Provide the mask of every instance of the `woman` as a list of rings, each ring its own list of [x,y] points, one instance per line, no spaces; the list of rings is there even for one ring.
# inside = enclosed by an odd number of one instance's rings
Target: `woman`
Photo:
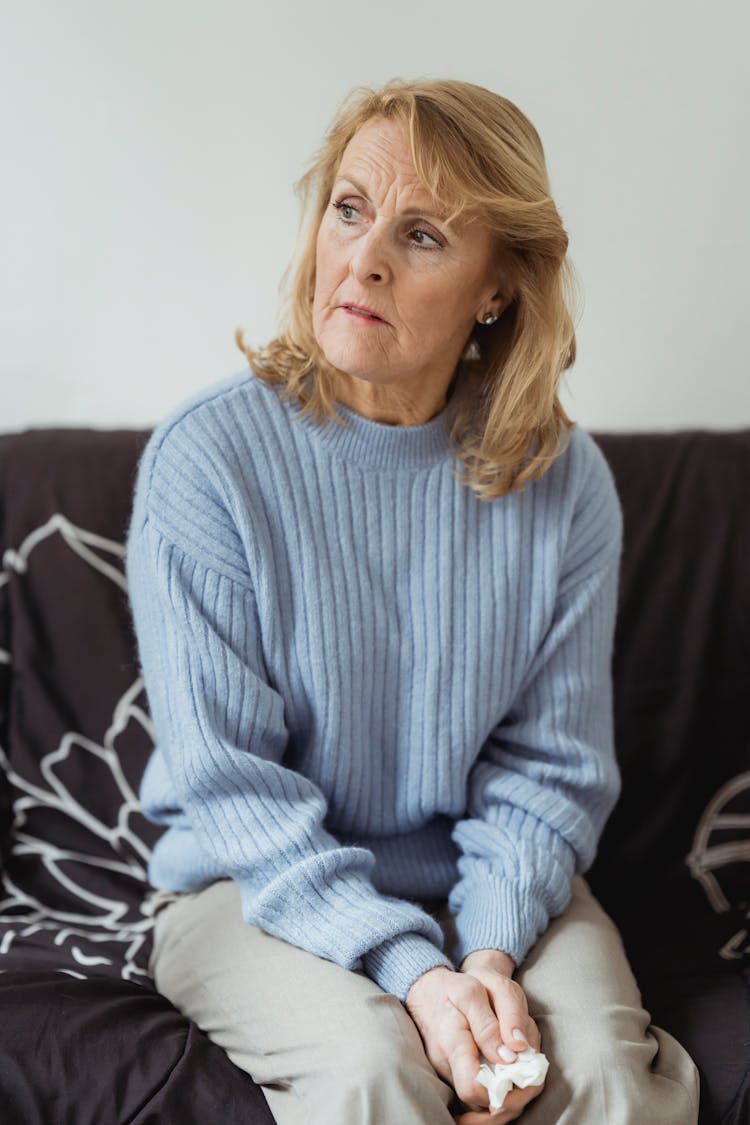
[[[513,103],[481,87],[457,81],[396,82],[351,92],[300,185],[315,207],[296,270],[282,334],[259,352],[243,345],[252,368],[185,401],[153,432],[139,465],[126,553],[130,600],[157,743],[140,789],[146,815],[167,827],[151,858],[155,939],[152,966],[158,988],[261,1084],[278,1124],[497,1122],[687,1125],[697,1120],[697,1070],[679,1043],[649,1022],[615,928],[583,880],[621,786],[613,749],[610,668],[623,519],[611,474],[593,439],[570,422],[557,397],[559,377],[575,360],[575,333],[563,290],[572,275],[537,132]],[[530,1044],[551,1061],[546,1083],[512,1090],[497,1114],[477,1078],[480,1061],[513,1061]]]

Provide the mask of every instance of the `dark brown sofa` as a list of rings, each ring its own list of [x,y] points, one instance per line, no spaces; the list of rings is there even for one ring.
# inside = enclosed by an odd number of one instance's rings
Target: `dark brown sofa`
[[[123,557],[136,463],[150,432],[59,428],[0,435],[0,519],[3,562],[0,580],[0,826],[2,838],[0,917],[0,1121],[7,1125],[143,1125],[160,1122],[274,1125],[260,1089],[154,989],[147,970],[151,922],[141,911],[148,853],[158,833],[139,813],[135,794],[153,738],[128,609]],[[701,1125],[748,1125],[750,1030],[749,970],[750,854],[750,431],[595,435],[613,470],[625,511],[625,539],[614,661],[616,740],[625,783],[621,799],[608,824],[588,881],[620,928],[653,1021],[676,1035],[692,1053],[701,1072]]]

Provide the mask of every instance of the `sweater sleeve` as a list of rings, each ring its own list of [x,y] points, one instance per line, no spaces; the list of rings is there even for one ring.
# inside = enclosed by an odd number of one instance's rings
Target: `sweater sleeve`
[[[156,473],[152,483],[147,482],[148,449],[139,475],[126,551],[126,569],[131,613],[156,741],[170,782],[171,808],[143,811],[159,823],[188,822],[205,858],[200,867],[212,878],[231,877],[239,886],[244,920],[286,941],[347,968],[362,968],[382,989],[404,1000],[413,981],[432,967],[452,964],[442,950],[444,937],[438,922],[414,903],[378,894],[370,878],[375,859],[370,849],[341,845],[323,826],[327,801],[317,784],[282,764],[288,739],[283,699],[267,679],[260,640],[254,590],[227,512],[206,476],[196,488],[184,479]]]
[[[453,835],[461,853],[458,860],[459,878],[451,891],[449,906],[456,919],[458,942],[454,955],[457,966],[473,950],[496,949],[508,953],[519,966],[539,936],[570,901],[572,875],[592,866],[602,829],[619,796],[621,783],[615,755],[611,667],[623,526],[622,510],[609,466],[591,437],[584,434],[587,465],[584,484],[575,503],[551,622],[526,674],[513,706],[488,737],[469,776],[466,817],[456,823]]]

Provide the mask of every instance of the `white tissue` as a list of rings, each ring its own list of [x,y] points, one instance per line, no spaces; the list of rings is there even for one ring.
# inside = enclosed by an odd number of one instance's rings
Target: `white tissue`
[[[501,1109],[506,1096],[514,1085],[523,1088],[532,1085],[539,1085],[544,1081],[549,1067],[549,1061],[544,1054],[530,1047],[519,1053],[516,1062],[491,1064],[485,1061],[481,1063],[477,1077],[477,1081],[488,1089],[491,1109]]]

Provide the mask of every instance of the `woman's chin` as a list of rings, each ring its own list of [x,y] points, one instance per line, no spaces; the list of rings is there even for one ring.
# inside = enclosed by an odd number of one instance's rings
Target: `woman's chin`
[[[350,349],[345,350],[334,349],[324,350],[324,355],[329,364],[344,376],[370,381],[381,381],[390,369],[388,362],[382,355],[363,355]]]
[[[329,334],[322,333],[318,338],[318,342],[328,362],[338,369],[353,373],[380,370],[389,365],[389,349],[383,347],[384,340],[375,340],[376,333],[369,339],[366,329],[344,334],[339,331]]]

